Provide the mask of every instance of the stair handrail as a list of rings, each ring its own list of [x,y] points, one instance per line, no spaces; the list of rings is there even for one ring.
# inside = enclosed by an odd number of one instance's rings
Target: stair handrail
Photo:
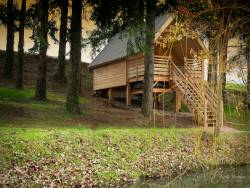
[[[197,91],[197,90],[194,86],[185,76],[173,62],[171,62],[171,66],[173,67],[172,70],[174,74],[176,74],[177,77],[181,77],[179,78],[183,80],[186,82],[186,85],[189,85],[195,93],[196,96],[198,96],[198,100],[194,97],[192,95],[195,95],[193,94],[192,93],[192,92],[189,92],[189,93],[191,96],[193,104],[194,103],[195,105],[195,103],[199,105],[195,108],[202,108],[202,101],[204,101],[204,95],[203,97],[199,91]],[[187,90],[184,92],[184,96],[186,91],[187,92],[189,90],[185,89]],[[186,88],[187,88],[188,87],[184,87]]]

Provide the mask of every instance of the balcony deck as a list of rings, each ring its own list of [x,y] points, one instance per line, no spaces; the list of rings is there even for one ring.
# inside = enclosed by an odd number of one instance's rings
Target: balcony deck
[[[169,81],[171,80],[171,76],[170,57],[166,56],[161,56],[155,55],[154,58],[154,81]],[[130,82],[143,81],[144,77],[144,61],[133,61],[135,62],[130,62],[127,66],[127,81]]]

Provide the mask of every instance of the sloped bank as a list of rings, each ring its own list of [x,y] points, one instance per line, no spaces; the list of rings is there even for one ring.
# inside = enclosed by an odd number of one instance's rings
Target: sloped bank
[[[2,184],[6,184],[10,186],[27,187],[41,186],[68,187],[99,187],[123,185],[132,182],[141,177],[153,178],[164,177],[168,177],[173,178],[182,174],[187,173],[203,168],[226,164],[235,165],[250,163],[250,134],[245,132],[222,133],[218,139],[214,138],[212,132],[205,133],[197,129],[100,129],[96,130],[84,129],[27,129],[1,128],[0,135],[0,159],[1,163],[0,170],[0,180]]]

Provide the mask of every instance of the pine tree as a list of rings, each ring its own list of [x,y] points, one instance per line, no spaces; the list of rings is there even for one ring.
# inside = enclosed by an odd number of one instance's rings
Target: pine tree
[[[68,10],[68,0],[60,0],[59,4],[60,6],[61,11],[60,26],[60,32],[59,47],[58,60],[58,64],[57,71],[55,76],[56,80],[64,82],[66,82],[65,69],[65,56],[66,52],[67,34],[67,28]]]
[[[13,0],[8,0],[7,3],[7,37],[6,54],[5,63],[3,76],[4,76],[5,79],[12,79],[13,77],[13,71],[14,53],[14,21]]]
[[[80,75],[81,50],[81,36],[82,38],[81,28],[82,18],[81,20],[82,14],[82,1],[80,0],[74,0],[72,3],[72,18],[70,36],[70,44],[71,48],[70,55],[70,59],[68,83],[68,90],[67,97],[66,108],[68,112],[76,114],[80,113],[79,100]]]
[[[154,56],[154,42],[155,22],[155,17],[156,1],[154,0],[147,0],[146,3],[146,33],[145,42],[147,49],[145,53],[144,67],[144,79],[143,92],[142,109],[142,113],[145,117],[149,117],[151,114],[153,106],[153,82]]]
[[[23,89],[23,74],[24,56],[24,29],[25,23],[26,5],[26,0],[22,0],[20,16],[19,36],[18,53],[17,69],[16,84],[16,88],[19,89]]]
[[[35,99],[40,100],[46,100],[46,92],[47,72],[47,55],[46,57],[48,45],[47,39],[48,31],[48,12],[49,4],[48,0],[40,0],[40,29],[39,34],[40,32],[39,41],[39,58],[38,71],[38,75],[36,84]]]

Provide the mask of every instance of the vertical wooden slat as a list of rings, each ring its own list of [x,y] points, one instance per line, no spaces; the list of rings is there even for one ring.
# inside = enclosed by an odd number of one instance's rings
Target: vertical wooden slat
[[[207,101],[205,98],[204,103],[204,119],[203,117],[204,123],[204,127],[207,128],[208,126],[208,124],[207,119],[208,121],[207,114],[208,114],[207,109]]]

